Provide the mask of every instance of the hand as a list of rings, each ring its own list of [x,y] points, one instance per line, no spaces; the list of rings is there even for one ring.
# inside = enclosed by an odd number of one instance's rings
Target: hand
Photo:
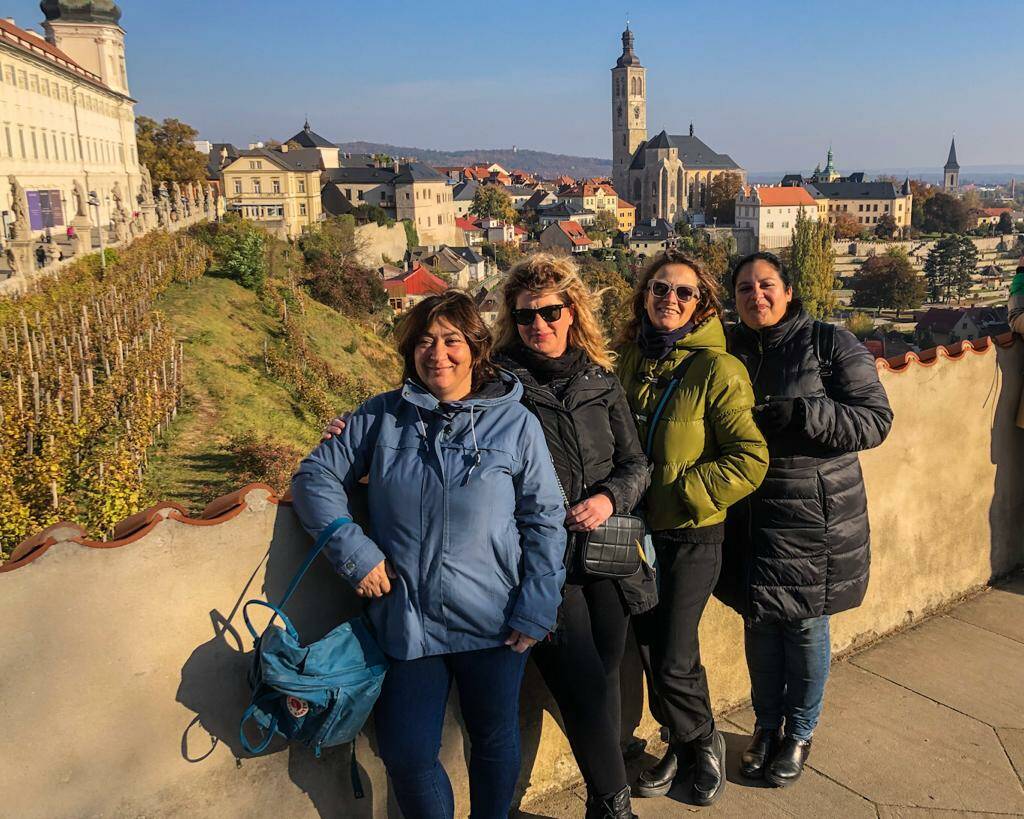
[[[322,440],[328,440],[336,435],[340,435],[343,431],[351,414],[350,412],[345,412],[333,419],[324,430],[322,434]]]
[[[592,531],[604,523],[613,513],[614,507],[611,497],[607,492],[602,491],[570,508],[567,512],[565,520],[568,528],[573,531]]]
[[[398,576],[386,561],[382,561],[365,575],[356,588],[356,596],[378,598],[388,594],[391,590],[391,580]]]
[[[512,630],[508,638],[504,643],[517,653],[524,653],[535,645],[539,641],[516,630]]]
[[[754,418],[762,433],[766,434],[779,433],[789,428],[793,421],[796,405],[796,400],[791,398],[780,398],[776,399],[769,399],[768,403],[754,406]]]

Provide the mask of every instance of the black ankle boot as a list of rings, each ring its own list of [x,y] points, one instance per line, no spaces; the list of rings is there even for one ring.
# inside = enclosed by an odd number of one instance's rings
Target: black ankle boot
[[[621,791],[605,797],[597,798],[588,796],[588,800],[585,819],[638,819],[631,809],[630,794],[630,787],[625,787]]]
[[[811,740],[799,740],[786,735],[782,740],[778,751],[766,770],[765,777],[769,782],[777,787],[785,787],[792,784],[798,780],[802,772],[811,747]]]
[[[726,745],[723,737],[716,729],[710,738],[694,740],[691,745],[694,751],[694,771],[693,798],[698,805],[705,806],[713,804],[725,788]]]
[[[670,744],[661,760],[651,767],[643,771],[638,778],[634,791],[635,795],[642,798],[651,798],[665,795],[671,788],[679,768],[679,763],[676,749]]]
[[[741,759],[740,771],[743,776],[753,779],[763,778],[767,767],[771,762],[780,745],[783,736],[781,728],[775,729],[768,729],[756,727],[749,744],[743,753]]]

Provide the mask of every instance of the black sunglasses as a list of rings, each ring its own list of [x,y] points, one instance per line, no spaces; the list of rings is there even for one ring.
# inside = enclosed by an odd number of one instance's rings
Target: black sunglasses
[[[541,317],[543,321],[550,324],[559,320],[562,310],[568,305],[562,304],[555,304],[534,309],[528,308],[523,308],[512,310],[512,316],[516,324],[523,326],[527,326],[533,324],[537,315]]]
[[[697,289],[687,285],[678,285],[674,287],[665,281],[653,280],[649,283],[648,288],[655,298],[662,299],[667,298],[670,292],[675,291],[677,299],[681,303],[687,303],[693,299],[699,297],[699,292]]]

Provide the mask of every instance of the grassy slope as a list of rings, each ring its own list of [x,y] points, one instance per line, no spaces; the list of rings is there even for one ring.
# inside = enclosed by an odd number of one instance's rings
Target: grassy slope
[[[163,295],[158,305],[185,346],[185,406],[163,441],[153,450],[146,478],[148,491],[154,500],[175,500],[196,511],[216,496],[235,487],[232,457],[224,446],[232,435],[251,430],[308,452],[319,439],[320,422],[300,405],[288,385],[263,372],[263,341],[273,346],[280,344],[280,320],[267,312],[257,295],[226,279],[205,277],[190,288],[175,284]],[[330,362],[335,369],[359,376],[376,392],[393,386],[398,372],[395,353],[375,335],[332,310],[309,299],[305,317],[311,347]],[[332,393],[339,410],[351,408],[343,396]]]

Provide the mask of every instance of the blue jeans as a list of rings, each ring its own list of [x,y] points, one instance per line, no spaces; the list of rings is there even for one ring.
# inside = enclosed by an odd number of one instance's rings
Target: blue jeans
[[[519,693],[528,653],[519,654],[504,646],[485,650],[430,656],[407,661],[392,660],[374,711],[378,748],[392,783],[393,790],[405,819],[453,819],[454,801],[450,780],[438,758],[447,703],[452,682],[457,685],[462,714],[470,741],[469,782],[472,819],[507,819],[520,769]]]
[[[830,658],[829,616],[801,620],[745,624],[745,651],[751,682],[751,698],[757,726],[772,730],[784,727],[786,735],[801,740],[809,740],[813,734],[822,710],[824,689],[829,672]]]

